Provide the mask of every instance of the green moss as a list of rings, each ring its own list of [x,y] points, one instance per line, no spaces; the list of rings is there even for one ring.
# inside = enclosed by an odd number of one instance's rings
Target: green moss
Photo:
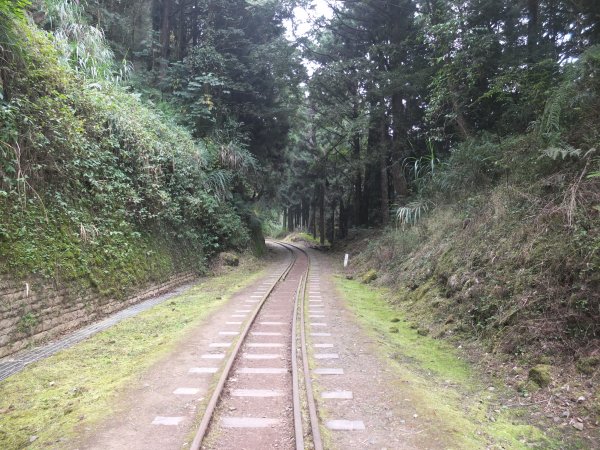
[[[371,269],[361,276],[361,281],[364,284],[368,284],[377,279],[377,272],[373,269]]]
[[[378,289],[353,281],[336,278],[336,284],[351,309],[368,332],[378,335],[379,350],[390,363],[404,385],[397,386],[403,396],[412,397],[411,404],[415,405],[419,414],[433,421],[436,429],[450,437],[451,442],[447,443],[447,448],[528,448],[535,446],[546,448],[560,448],[559,444],[548,437],[537,427],[519,421],[512,410],[498,410],[495,399],[481,382],[482,378],[477,371],[463,360],[453,347],[427,336],[420,336],[417,329],[413,329],[407,321],[398,321],[393,331],[388,325],[390,316],[403,317],[402,313],[385,300],[390,297],[389,291],[382,288]],[[405,389],[408,381],[411,390]]]
[[[576,364],[578,371],[584,374],[589,375],[593,374],[600,365],[600,357],[596,356],[592,356],[590,357],[585,357],[579,358]]]
[[[72,437],[77,427],[90,425],[113,413],[115,395],[154,363],[165,357],[190,330],[196,327],[213,311],[227,300],[233,292],[255,280],[260,274],[247,267],[238,269],[233,273],[207,280],[182,295],[137,316],[124,321],[104,332],[98,334],[71,348],[30,366],[22,372],[11,377],[0,383],[0,409],[2,416],[0,423],[0,448],[45,448],[56,443],[58,439]],[[31,436],[39,436],[31,446],[29,440]]]
[[[538,364],[530,369],[528,376],[530,380],[536,384],[540,387],[545,387],[549,385],[552,380],[551,369],[550,365],[542,364]]]

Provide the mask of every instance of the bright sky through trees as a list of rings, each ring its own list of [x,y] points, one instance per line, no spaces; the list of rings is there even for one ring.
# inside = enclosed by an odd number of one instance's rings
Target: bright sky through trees
[[[289,39],[294,39],[294,35],[297,37],[305,36],[310,30],[316,20],[321,17],[331,18],[332,14],[332,10],[329,6],[330,1],[324,0],[313,0],[308,7],[296,7],[294,10],[294,18],[293,23],[287,23],[287,35]]]

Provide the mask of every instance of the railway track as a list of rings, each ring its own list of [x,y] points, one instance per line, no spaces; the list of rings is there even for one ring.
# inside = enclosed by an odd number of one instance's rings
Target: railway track
[[[238,336],[235,342],[216,342],[211,345],[231,348],[218,381],[207,405],[191,446],[193,450],[207,449],[246,448],[310,449],[321,450],[323,446],[320,435],[316,404],[313,395],[307,352],[304,304],[310,271],[310,258],[304,250],[288,243],[273,242],[290,251],[290,261],[280,275],[273,277],[246,301],[246,309],[239,312],[251,314],[246,322],[229,322],[242,325],[242,331],[227,333],[223,336]]]

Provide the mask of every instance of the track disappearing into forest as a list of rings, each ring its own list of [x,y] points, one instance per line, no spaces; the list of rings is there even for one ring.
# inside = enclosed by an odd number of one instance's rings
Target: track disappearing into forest
[[[209,401],[191,447],[193,450],[220,448],[313,448],[319,450],[323,448],[310,376],[305,335],[304,311],[305,297],[310,269],[310,257],[300,248],[289,244],[275,242],[290,252],[290,261],[279,276],[271,276],[256,293],[246,300],[246,306],[254,308],[229,355],[217,384]],[[232,346],[231,342],[218,342],[211,344],[215,348]],[[235,336],[237,332],[223,334]],[[251,312],[247,309],[241,313]]]

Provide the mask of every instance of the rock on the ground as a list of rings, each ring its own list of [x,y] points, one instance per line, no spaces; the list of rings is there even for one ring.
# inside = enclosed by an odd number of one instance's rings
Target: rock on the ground
[[[531,368],[529,372],[529,379],[540,387],[545,387],[549,385],[552,380],[551,373],[551,366],[544,364],[540,364]]]
[[[581,431],[585,428],[584,427],[583,423],[576,420],[571,421],[571,423],[572,427],[574,428],[580,431]]]
[[[238,266],[239,264],[239,257],[232,253],[224,252],[219,255],[221,260],[222,260],[224,265],[231,266]]]
[[[362,283],[367,284],[377,279],[377,272],[373,269],[371,269],[364,274],[361,279]]]

